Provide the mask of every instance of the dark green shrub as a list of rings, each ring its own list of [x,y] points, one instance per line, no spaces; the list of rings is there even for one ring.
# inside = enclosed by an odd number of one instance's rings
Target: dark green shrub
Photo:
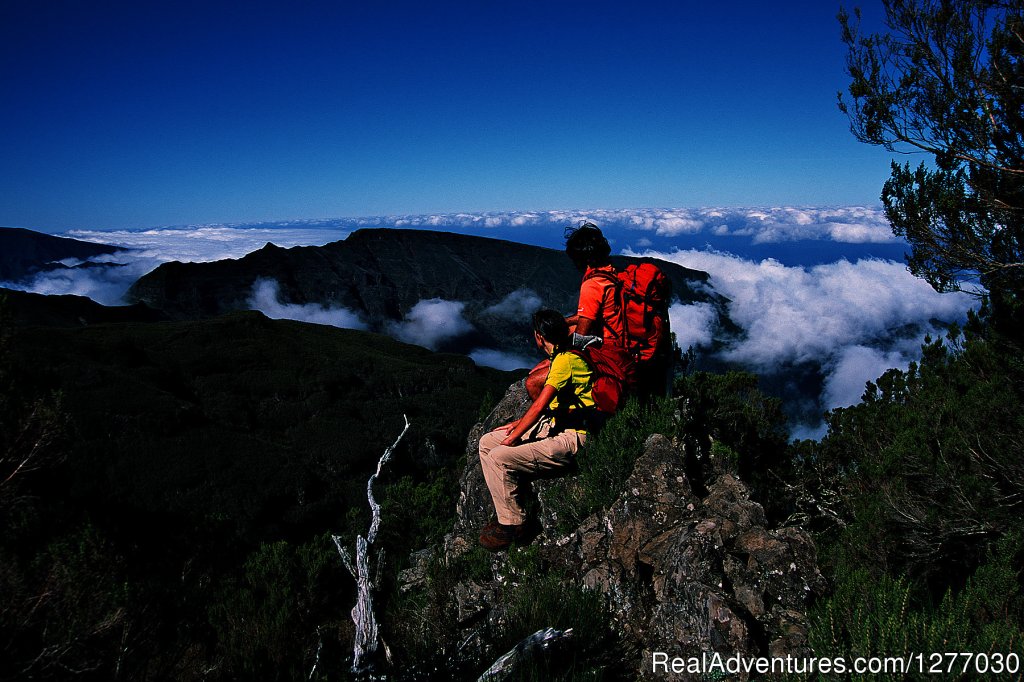
[[[428,546],[437,542],[452,528],[455,515],[455,502],[458,497],[458,483],[454,471],[432,472],[426,481],[417,482],[410,476],[404,476],[384,488],[382,495],[383,543],[405,552]]]
[[[325,535],[298,547],[282,541],[262,545],[247,558],[240,578],[225,581],[216,600],[209,607],[209,618],[217,636],[217,645],[228,676],[243,676],[264,679],[295,679],[308,676],[322,632],[337,633],[351,607],[350,590],[340,590],[338,585],[350,585],[330,537]]]
[[[821,539],[828,561],[878,567],[876,571],[930,580],[935,594],[940,596],[947,586],[959,587],[979,565],[992,541],[1018,526],[1024,498],[1024,460],[1019,456],[1024,442],[1024,374],[1014,356],[1003,353],[992,343],[976,338],[962,339],[955,330],[945,342],[927,343],[922,360],[905,371],[891,370],[867,387],[862,403],[828,414],[829,433],[819,444],[806,448],[802,463],[812,495],[820,499],[835,492],[837,521]]]
[[[608,613],[603,595],[580,584],[543,561],[536,546],[510,549],[506,567],[508,588],[502,599],[507,606],[502,628],[495,643],[498,651],[506,652],[527,636],[549,627],[559,630],[573,629],[571,641],[559,648],[556,655],[538,658],[515,675],[514,680],[555,680],[600,679],[603,666],[607,662],[601,654],[606,653],[613,644]]]
[[[738,476],[751,488],[753,497],[763,504],[770,520],[780,522],[794,512],[794,501],[778,480],[790,478],[791,457],[787,449],[788,437],[781,401],[767,396],[758,389],[758,376],[749,373],[733,371],[722,374],[699,371],[678,378],[675,389],[680,401],[683,417],[680,435],[686,449],[688,474],[698,493],[725,469]],[[725,450],[712,451],[714,444],[724,446]],[[723,459],[715,456],[727,452],[731,454]]]
[[[1004,538],[961,590],[949,589],[937,604],[931,601],[928,592],[904,577],[874,576],[864,568],[842,566],[837,574],[834,594],[810,612],[810,641],[817,656],[843,656],[849,661],[855,657],[890,656],[935,652],[1016,653],[1024,658],[1024,643],[1021,632],[1021,619],[1024,614],[1024,598],[1018,570],[1019,554],[1024,545],[1019,533]],[[909,674],[877,679],[928,679],[927,675]]]

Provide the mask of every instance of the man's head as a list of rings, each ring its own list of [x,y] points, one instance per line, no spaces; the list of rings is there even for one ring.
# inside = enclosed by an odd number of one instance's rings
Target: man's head
[[[556,348],[568,347],[570,334],[568,324],[560,312],[550,309],[540,309],[535,312],[532,319],[534,332],[541,339],[550,343]]]
[[[565,249],[566,253],[580,271],[585,271],[587,267],[600,267],[608,264],[611,249],[609,243],[595,223],[585,222],[577,228],[566,228],[565,232],[566,244]]]

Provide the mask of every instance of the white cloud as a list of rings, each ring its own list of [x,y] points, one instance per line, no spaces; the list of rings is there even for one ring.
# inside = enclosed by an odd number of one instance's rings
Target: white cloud
[[[711,303],[698,303],[687,305],[675,303],[669,308],[669,315],[671,330],[675,334],[677,344],[681,349],[685,350],[691,346],[697,348],[709,346],[712,342],[718,319],[717,311]]]
[[[145,230],[75,230],[68,232],[67,236],[81,240],[115,245],[136,250],[137,257],[150,260],[157,264],[170,261],[195,262],[206,262],[231,258],[239,258],[262,247],[269,242],[284,248],[300,245],[321,245],[345,238],[351,230],[332,227],[317,227],[309,225],[294,228],[295,222],[266,224],[261,226],[207,225],[161,228]]]
[[[368,327],[360,318],[358,314],[342,306],[326,306],[319,304],[290,304],[281,302],[279,283],[271,279],[260,279],[253,283],[252,294],[248,302],[251,308],[259,311],[273,319],[288,319],[343,328],[364,330]]]
[[[342,238],[353,230],[365,227],[415,227],[488,232],[498,228],[526,228],[549,227],[555,230],[589,219],[603,228],[648,231],[665,238],[698,234],[704,232],[717,236],[748,236],[756,243],[774,243],[798,240],[827,240],[846,243],[896,243],[901,241],[893,235],[880,207],[852,207],[686,208],[659,208],[523,211],[380,216],[248,225],[214,225],[158,230],[161,238],[172,237],[175,231],[210,244],[228,238],[237,243],[245,236],[248,244],[241,248],[256,249],[268,240],[283,246],[298,244],[315,244]],[[80,232],[69,235],[109,242],[110,234],[123,234],[122,242],[137,245],[146,233]],[[283,232],[289,232],[293,238],[290,243],[281,243],[280,239],[289,239]],[[198,249],[191,249],[196,258],[202,257]]]
[[[483,313],[489,314],[515,321],[528,321],[536,310],[542,307],[542,300],[535,292],[529,289],[520,289],[511,293],[498,303],[483,310]]]
[[[48,295],[73,295],[84,296],[104,305],[124,305],[123,298],[129,287],[141,276],[157,266],[160,262],[139,257],[135,252],[120,251],[115,253],[94,257],[84,262],[68,259],[61,264],[73,266],[36,273],[30,280],[19,282],[0,282],[0,286],[13,289]]]
[[[512,370],[530,368],[537,364],[537,359],[531,359],[524,356],[506,353],[497,350],[489,349],[475,349],[469,353],[469,357],[478,365],[504,370]]]
[[[931,322],[962,320],[976,301],[966,294],[939,294],[922,280],[911,275],[902,263],[873,259],[853,262],[843,260],[810,268],[785,266],[773,260],[755,262],[720,252],[688,250],[665,254],[648,252],[643,254],[709,272],[715,289],[730,300],[729,317],[744,330],[741,337],[725,346],[719,357],[763,373],[772,373],[789,364],[816,362],[824,369],[825,385],[818,402],[822,410],[858,403],[866,382],[876,378],[889,368],[904,368],[919,357],[923,334],[942,335]],[[676,305],[670,309],[674,331],[693,329],[694,339],[706,345],[711,311]],[[805,432],[820,434],[820,424]]]
[[[867,382],[875,380],[890,368],[907,369],[912,358],[897,350],[881,350],[860,345],[855,345],[840,350],[835,357],[829,372],[822,395],[822,406],[827,409],[851,406],[860,402]]]
[[[403,321],[390,323],[387,327],[387,333],[398,340],[432,349],[436,349],[440,343],[453,339],[472,330],[472,326],[463,316],[465,303],[434,298],[419,301],[406,315]]]
[[[689,250],[666,254],[647,254],[711,273],[711,284],[730,300],[730,316],[745,332],[745,337],[724,351],[726,359],[768,370],[780,362],[828,361],[839,349],[893,337],[897,330],[908,324],[927,324],[931,319],[954,320],[963,318],[975,300],[965,294],[938,294],[924,281],[911,275],[903,264],[873,259],[850,262],[843,260],[810,268],[785,266],[773,260],[754,262],[725,253]]]
[[[299,245],[322,245],[345,237],[350,232],[331,227],[316,227],[317,221],[306,221],[298,228],[286,223],[260,226],[207,225],[131,231],[73,230],[65,235],[79,240],[118,246],[126,250],[94,257],[85,262],[72,259],[61,261],[63,265],[76,267],[40,272],[26,282],[0,284],[8,288],[52,295],[67,294],[85,296],[105,305],[125,304],[124,295],[134,282],[160,265],[168,261],[204,262],[241,257],[271,242],[284,248]]]

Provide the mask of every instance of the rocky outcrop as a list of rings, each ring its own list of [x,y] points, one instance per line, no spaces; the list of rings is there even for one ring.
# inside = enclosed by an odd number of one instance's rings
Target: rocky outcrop
[[[570,534],[560,536],[545,497],[553,488],[549,482],[535,482],[543,531],[534,541],[544,561],[604,596],[623,650],[622,670],[631,676],[652,676],[653,653],[686,658],[714,652],[726,655],[782,657],[808,655],[806,610],[812,598],[823,591],[823,579],[818,570],[814,545],[808,533],[796,528],[768,528],[763,507],[751,498],[747,486],[732,473],[722,473],[698,488],[707,492],[698,496],[687,474],[682,450],[663,435],[649,437],[619,498],[606,510],[592,515]],[[481,433],[517,417],[529,403],[521,383],[513,385],[488,419],[470,433],[454,531],[446,538],[443,551],[449,561],[475,547],[479,530],[493,512],[475,448]],[[508,574],[507,553],[499,553],[493,561],[491,580],[461,582],[452,593],[463,624],[501,621],[502,587]],[[703,679],[699,674],[682,673],[677,679]]]

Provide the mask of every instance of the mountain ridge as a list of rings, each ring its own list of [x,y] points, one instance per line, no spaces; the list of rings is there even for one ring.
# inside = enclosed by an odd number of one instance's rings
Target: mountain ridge
[[[84,260],[91,257],[111,254],[122,249],[115,246],[82,241],[48,234],[23,228],[0,227],[0,281],[19,282],[39,271],[52,268],[54,262],[69,258]]]
[[[130,288],[126,299],[160,309],[174,319],[197,319],[252,307],[253,287],[258,280],[271,279],[278,282],[282,303],[338,306],[358,314],[371,330],[386,330],[389,324],[400,322],[420,301],[437,299],[464,303],[463,317],[474,327],[470,337],[441,348],[462,353],[468,344],[521,352],[526,342],[527,315],[494,315],[494,308],[518,292],[529,292],[541,305],[569,312],[577,306],[580,275],[561,251],[489,238],[430,231],[381,228],[355,231],[347,239],[323,245],[282,248],[270,244],[241,258],[207,263],[165,263],[141,278]],[[722,327],[730,328],[725,298],[712,291],[707,273],[656,260],[673,284],[674,296],[684,303],[704,302],[715,306]],[[616,256],[612,260],[617,266],[650,259]]]

